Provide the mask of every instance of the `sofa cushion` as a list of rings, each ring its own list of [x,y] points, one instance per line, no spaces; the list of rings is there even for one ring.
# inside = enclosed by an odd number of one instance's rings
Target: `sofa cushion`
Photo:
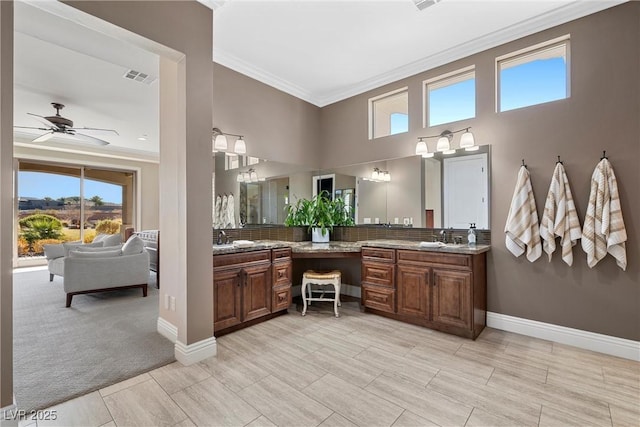
[[[64,248],[65,252],[65,256],[69,256],[69,251],[79,246],[92,247],[101,247],[103,246],[103,242],[99,241],[101,242],[96,242],[92,243],[84,244],[81,242],[65,242],[62,244]]]
[[[96,247],[90,247],[86,245],[80,245],[72,249],[73,251],[86,252],[101,252],[106,251],[121,250],[123,245],[119,243],[119,245],[112,246]]]
[[[48,261],[48,269],[50,274],[58,275],[59,276],[63,276],[64,270],[64,263],[65,257],[59,257]]]
[[[144,248],[144,243],[142,239],[136,235],[132,235],[122,247],[122,255],[130,255],[137,254],[143,252]]]
[[[103,246],[105,247],[114,246],[118,245],[122,243],[122,239],[121,234],[118,233],[114,234],[98,234],[93,240],[93,242],[103,242]]]
[[[85,252],[77,250],[72,250],[68,253],[70,258],[108,258],[120,256],[122,255],[122,251],[118,249],[119,250],[114,250],[95,252]]]
[[[50,260],[66,256],[65,255],[65,250],[62,244],[47,244],[43,245],[45,256],[47,260]]]

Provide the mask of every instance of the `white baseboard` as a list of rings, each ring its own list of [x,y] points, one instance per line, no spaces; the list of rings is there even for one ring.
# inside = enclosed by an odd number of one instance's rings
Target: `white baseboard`
[[[18,409],[15,403],[15,395],[14,397],[14,403],[8,406],[0,408],[0,427],[17,427],[19,424],[19,419],[20,415],[29,415],[22,413]],[[34,423],[35,426],[35,420]]]
[[[493,328],[569,345],[585,349],[599,352],[640,362],[640,342],[586,331],[537,321],[491,312],[487,312],[487,326]]]
[[[178,330],[177,327],[164,319],[158,316],[157,323],[157,332],[164,336],[165,338],[169,339],[172,343],[176,343],[177,341]]]
[[[175,350],[174,350],[176,359],[185,366],[191,365],[210,357],[216,356],[217,352],[217,346],[215,337],[211,337],[189,345],[187,345],[178,340],[175,344]]]

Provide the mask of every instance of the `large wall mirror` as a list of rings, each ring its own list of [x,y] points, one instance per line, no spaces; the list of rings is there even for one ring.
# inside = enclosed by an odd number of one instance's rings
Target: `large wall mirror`
[[[491,150],[488,144],[475,151],[458,150],[455,154],[445,155],[437,152],[433,158],[424,158],[416,156],[315,171],[308,167],[258,159],[244,156],[229,156],[222,153],[215,153],[214,199],[233,195],[235,205],[236,225],[258,225],[283,224],[289,204],[294,203],[301,198],[309,198],[323,190],[329,191],[333,197],[342,197],[352,207],[356,225],[377,224],[431,228],[446,228],[467,229],[470,223],[475,223],[478,229],[489,229],[490,184]]]

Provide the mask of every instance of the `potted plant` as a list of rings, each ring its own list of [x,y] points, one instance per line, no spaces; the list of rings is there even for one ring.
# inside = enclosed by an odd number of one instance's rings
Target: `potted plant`
[[[343,198],[336,198],[333,202],[329,197],[329,192],[323,191],[311,199],[300,199],[293,205],[288,208],[288,214],[284,224],[287,226],[307,226],[312,235],[312,241],[318,243],[325,243],[329,241],[329,232],[333,230],[333,226],[340,225],[353,225],[353,220],[351,216],[350,209],[344,202]]]

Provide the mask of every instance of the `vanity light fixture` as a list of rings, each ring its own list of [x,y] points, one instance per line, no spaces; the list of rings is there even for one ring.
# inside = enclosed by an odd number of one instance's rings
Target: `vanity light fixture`
[[[436,151],[445,154],[453,154],[456,150],[451,147],[451,142],[455,133],[464,132],[461,136],[460,141],[460,148],[463,148],[467,151],[473,151],[478,149],[478,146],[476,146],[473,134],[469,131],[470,127],[469,127],[453,131],[445,130],[439,135],[418,137],[418,142],[416,145],[416,155],[420,155],[423,157],[432,157],[434,153],[429,153],[425,139],[432,138],[438,138],[436,147]]]
[[[254,168],[250,168],[250,169],[244,172],[240,172],[238,173],[236,181],[240,183],[250,183],[262,181],[266,180],[263,178],[259,178],[257,173]]]
[[[369,180],[376,182],[390,182],[391,179],[390,174],[388,171],[383,171],[376,167],[375,167],[373,171]]]
[[[219,150],[224,151],[228,149],[227,136],[232,136],[237,138],[235,142],[233,152],[237,154],[246,154],[246,144],[242,135],[238,135],[229,133],[224,133],[218,128],[212,128],[212,137],[214,141],[214,150]]]

